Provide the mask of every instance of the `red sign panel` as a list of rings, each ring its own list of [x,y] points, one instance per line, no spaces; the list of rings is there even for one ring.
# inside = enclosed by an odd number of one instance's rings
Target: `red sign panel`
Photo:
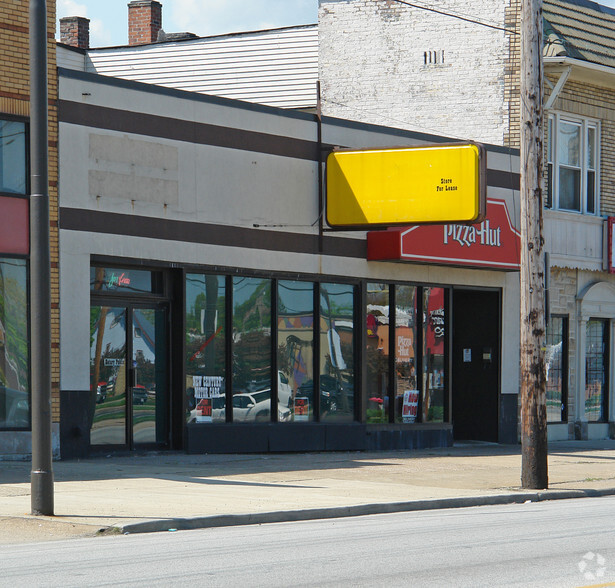
[[[27,199],[11,197],[0,196],[0,254],[10,254],[27,255],[29,252],[29,208]]]
[[[404,228],[369,232],[367,236],[368,252],[367,260],[406,261],[518,271],[520,266],[520,234],[512,223],[504,200],[488,199],[486,218],[481,224],[471,225],[420,225]]]

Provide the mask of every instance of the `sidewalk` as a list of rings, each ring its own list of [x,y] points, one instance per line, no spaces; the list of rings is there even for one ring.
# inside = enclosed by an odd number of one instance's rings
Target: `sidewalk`
[[[93,535],[100,531],[129,533],[239,524],[247,524],[403,511],[615,494],[615,440],[554,442],[549,447],[549,491],[525,491],[520,488],[521,459],[520,447],[489,444],[458,444],[451,448],[396,452],[243,455],[188,455],[181,453],[155,453],[102,457],[78,461],[54,462],[55,517],[34,517],[30,515],[30,462],[0,462],[0,544]]]

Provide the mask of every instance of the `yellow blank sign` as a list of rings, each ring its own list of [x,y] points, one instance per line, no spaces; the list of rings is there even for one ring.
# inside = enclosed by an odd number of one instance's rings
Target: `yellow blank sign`
[[[327,159],[327,203],[326,212],[328,224],[335,228],[354,228],[431,223],[464,223],[481,222],[485,212],[486,202],[484,149],[480,145],[472,143],[421,147],[363,150],[343,150],[332,152]]]

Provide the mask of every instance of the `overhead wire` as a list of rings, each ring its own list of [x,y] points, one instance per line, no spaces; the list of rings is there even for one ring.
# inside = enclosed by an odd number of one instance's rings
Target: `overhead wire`
[[[520,35],[520,33],[514,29],[500,26],[496,24],[478,20],[473,17],[437,9],[403,0],[387,0],[388,2],[392,2],[414,8],[458,19],[466,22],[516,35]]]

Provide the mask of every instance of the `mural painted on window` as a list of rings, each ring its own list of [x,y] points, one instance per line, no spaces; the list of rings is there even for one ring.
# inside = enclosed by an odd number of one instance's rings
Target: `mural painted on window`
[[[322,421],[335,421],[342,422],[354,420],[354,286],[345,284],[323,283],[320,286],[320,406],[320,416]]]
[[[225,333],[225,310],[226,292],[224,276],[200,274],[186,274],[186,346],[185,350],[186,390],[187,399],[186,408],[186,416],[187,422],[209,423],[226,421],[225,376],[226,372]]]
[[[278,350],[277,354],[278,372],[278,415],[284,415],[286,410],[290,410],[289,418],[281,421],[305,422],[314,420],[313,350],[314,308],[314,287],[313,283],[284,280],[278,282]]]
[[[0,258],[0,429],[16,429],[29,428],[30,421],[28,330],[27,267],[25,260]]]

